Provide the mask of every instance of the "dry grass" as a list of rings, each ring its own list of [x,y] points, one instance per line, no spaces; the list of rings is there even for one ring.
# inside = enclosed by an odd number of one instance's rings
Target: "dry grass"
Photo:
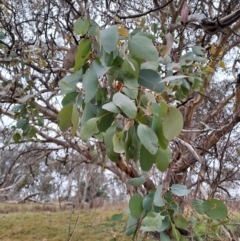
[[[124,235],[127,216],[124,216],[124,220],[120,221],[110,221],[111,215],[118,213],[124,213],[127,206],[126,204],[121,204],[109,207],[104,207],[93,210],[87,210],[63,211],[54,209],[44,210],[39,205],[23,204],[18,205],[14,204],[0,204],[0,240],[5,241],[66,241],[64,240],[79,241],[127,241],[132,239]]]

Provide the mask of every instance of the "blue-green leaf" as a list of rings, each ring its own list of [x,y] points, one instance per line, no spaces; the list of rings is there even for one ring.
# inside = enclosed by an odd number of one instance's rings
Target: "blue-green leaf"
[[[184,196],[190,193],[190,190],[186,188],[186,187],[185,185],[177,184],[173,184],[170,188],[172,193],[173,193],[178,196]]]
[[[120,108],[124,114],[125,114],[130,118],[135,118],[137,113],[137,106],[136,108],[135,104],[130,98],[123,94],[119,92],[115,93],[112,100],[114,104]]]
[[[75,21],[74,26],[74,32],[77,34],[81,35],[85,35],[87,32],[89,28],[90,22],[89,24],[89,20],[85,17],[82,19],[80,18]]]
[[[83,77],[83,86],[85,90],[85,100],[84,98],[85,103],[87,103],[94,97],[97,92],[98,88],[98,79],[96,74],[93,68],[89,68]]]
[[[143,86],[148,89],[152,90],[158,93],[162,93],[165,88],[165,84],[161,81],[160,75],[155,71],[151,69],[141,69],[139,73],[139,76],[138,80],[139,84]]]
[[[148,38],[144,36],[140,36],[134,35],[129,41],[128,45],[131,55],[137,58],[144,60],[157,61],[158,59],[158,52],[152,41]]]
[[[117,47],[117,43],[119,35],[118,32],[118,27],[116,26],[112,26],[108,28],[103,30],[100,30],[100,34],[101,44],[106,52],[106,53],[110,53],[116,49]]]

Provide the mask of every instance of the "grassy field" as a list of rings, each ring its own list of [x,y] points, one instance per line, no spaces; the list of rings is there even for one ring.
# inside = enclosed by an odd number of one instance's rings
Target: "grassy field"
[[[0,240],[3,241],[59,241],[67,240],[76,241],[126,241],[132,239],[124,235],[124,230],[126,223],[126,215],[122,221],[110,221],[110,219],[113,214],[125,212],[126,206],[127,205],[115,206],[108,208],[100,208],[92,210],[76,210],[73,212],[70,210],[64,211],[56,210],[56,207],[49,208],[48,211],[41,210],[40,206],[28,205],[9,205],[0,204]]]
[[[59,209],[58,205],[46,206],[44,207],[38,204],[0,204],[0,241],[130,241],[132,237],[126,237],[124,233],[127,219],[127,215],[124,215],[123,221],[112,221],[110,220],[113,214],[120,213],[125,213],[128,204],[119,204],[91,210],[87,208],[84,210],[67,210],[63,211]],[[236,211],[230,211],[230,221],[236,224],[232,225],[227,225],[234,234],[238,237],[239,231],[239,212],[235,213]],[[149,237],[145,241],[153,241],[153,238]]]

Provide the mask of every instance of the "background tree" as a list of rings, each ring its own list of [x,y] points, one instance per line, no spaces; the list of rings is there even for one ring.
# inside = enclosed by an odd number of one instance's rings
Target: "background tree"
[[[207,204],[221,205],[214,198],[219,192],[232,195],[225,187],[229,182],[238,182],[238,148],[239,98],[238,54],[239,4],[236,0],[229,3],[222,1],[192,1],[188,4],[184,1],[146,1],[142,3],[135,1],[104,2],[94,1],[50,1],[33,2],[17,1],[1,1],[1,60],[1,87],[0,94],[3,123],[6,127],[12,118],[17,121],[10,124],[14,130],[13,142],[10,138],[1,148],[26,142],[33,144],[42,142],[41,153],[55,157],[64,155],[57,162],[64,164],[72,162],[71,157],[77,154],[82,163],[93,164],[109,170],[125,182],[131,178],[128,193],[135,194],[129,202],[140,207],[149,199],[153,202],[154,196],[158,197],[154,204],[162,202],[162,195],[166,203],[173,202],[171,194],[181,195],[188,193],[187,189],[177,184],[185,184],[193,189],[192,193],[194,197],[211,198]],[[132,217],[129,222],[127,234],[134,233],[144,217],[141,207],[135,212],[130,206]],[[162,172],[160,187],[159,179],[153,180],[150,174],[144,173],[151,169],[154,164]],[[171,225],[176,240],[180,235],[176,229],[169,208],[163,219]],[[152,232],[151,217],[146,217],[141,230]],[[212,219],[217,217],[204,210]],[[64,96],[63,100],[58,96],[59,90]],[[149,207],[144,206],[144,212],[150,212]],[[183,198],[176,201],[181,207]],[[158,213],[157,223],[162,218]],[[75,164],[69,164],[70,168],[74,168]],[[150,192],[157,189],[156,195]],[[160,229],[162,237],[166,234]],[[175,188],[180,189],[180,193]]]

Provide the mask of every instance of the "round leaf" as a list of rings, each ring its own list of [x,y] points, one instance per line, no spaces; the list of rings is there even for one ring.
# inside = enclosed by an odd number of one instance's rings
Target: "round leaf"
[[[169,107],[164,118],[163,123],[163,133],[166,138],[166,139],[171,140],[175,137],[179,135],[181,133],[183,126],[183,117],[181,113],[177,108],[173,107]]]
[[[90,23],[89,25],[89,20],[86,18],[83,19],[79,18],[79,19],[75,21],[74,26],[74,32],[77,34],[81,35],[85,35],[87,33]]]
[[[173,218],[175,225],[179,228],[186,229],[188,225],[188,222],[183,215],[179,213],[175,213],[173,216]]]
[[[185,185],[177,184],[173,184],[171,187],[171,192],[178,196],[184,196],[188,194],[189,192],[190,194],[190,190],[187,189]]]
[[[139,73],[139,77],[138,80],[139,84],[146,88],[154,91],[158,93],[164,92],[163,91],[165,87],[165,84],[161,82],[161,80],[160,76],[156,71],[149,69],[141,69]]]
[[[99,120],[99,118],[95,117],[96,118],[92,118],[88,120],[88,121],[84,123],[83,127],[81,129],[80,133],[80,137],[85,141],[89,139],[90,137],[99,132],[97,125],[97,124]]]
[[[193,45],[192,50],[195,55],[202,56],[204,56],[206,53],[206,51],[203,47],[199,46],[194,46]]]
[[[158,169],[163,172],[167,170],[168,167],[171,160],[171,151],[168,147],[166,150],[162,150],[160,147],[157,151],[157,152],[154,157],[155,163]]]
[[[123,217],[123,214],[121,213],[119,214],[115,214],[111,217],[110,221],[121,221]]]
[[[103,30],[100,30],[100,37],[102,46],[106,53],[110,53],[116,49],[117,48],[118,34],[118,27],[116,26],[112,26],[108,28]]]
[[[158,139],[155,132],[149,127],[147,125],[139,124],[137,130],[137,134],[141,142],[148,151],[153,155],[157,152],[158,148]]]
[[[154,193],[150,193],[146,195],[143,200],[142,204],[143,208],[146,212],[150,212],[152,209],[153,203]]]
[[[123,94],[119,92],[115,93],[112,100],[114,104],[120,108],[124,114],[125,114],[130,118],[135,118],[135,117],[137,113],[137,108],[134,103],[130,98]]]
[[[154,162],[154,158],[152,154],[143,146],[141,147],[140,156],[140,165],[142,170],[145,171],[149,171],[151,169]]]
[[[153,61],[156,60],[157,62],[158,58],[158,52],[156,48],[150,39],[144,36],[137,36],[135,35],[130,39],[128,44],[129,50],[131,54],[132,55],[140,59]]]
[[[202,203],[202,204],[203,209],[207,215],[213,219],[222,219],[226,217],[228,213],[226,205],[221,201],[216,199],[210,199]]]
[[[128,180],[128,184],[129,184],[135,187],[139,187],[140,186],[145,182],[146,178],[145,176],[143,176],[136,178],[132,178]]]
[[[15,143],[18,143],[21,139],[21,135],[19,133],[15,133],[13,136],[13,139]]]
[[[123,132],[118,132],[120,133],[116,133],[113,137],[112,139],[113,143],[113,149],[115,153],[124,153],[125,151],[125,142],[123,140]]]
[[[204,201],[202,200],[193,199],[192,202],[192,204],[194,208],[197,213],[203,215],[204,213],[204,211],[202,205]]]
[[[142,203],[143,199],[141,195],[139,194],[135,194],[137,195],[132,196],[129,202],[129,207],[131,214],[134,218],[139,219],[141,216],[143,210]]]
[[[71,120],[73,105],[69,105],[64,107],[63,107],[59,113],[58,116],[58,122],[60,130],[63,132],[67,131],[67,130],[72,124],[72,120]]]
[[[151,212],[143,219],[141,229],[144,232],[151,232],[155,231],[159,228],[161,227],[162,223],[162,221],[164,217],[160,215],[160,213]]]
[[[119,108],[115,105],[114,104],[113,102],[110,102],[105,104],[101,107],[104,109],[110,112],[115,113],[120,113],[120,112]]]

